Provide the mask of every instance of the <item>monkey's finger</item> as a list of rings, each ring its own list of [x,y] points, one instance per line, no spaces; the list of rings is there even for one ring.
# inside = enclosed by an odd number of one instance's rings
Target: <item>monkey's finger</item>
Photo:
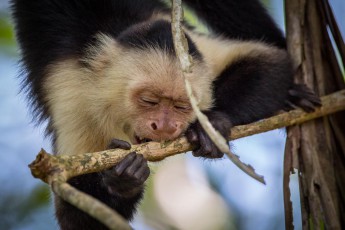
[[[144,183],[149,176],[150,174],[150,170],[147,165],[148,164],[144,165],[146,164],[143,165],[135,172],[134,177],[139,180],[139,181],[141,184]]]
[[[215,158],[222,158],[224,155],[225,154],[218,149],[218,148],[208,136],[205,132],[205,143],[203,147],[204,149],[204,156],[208,158],[214,159]]]
[[[221,158],[224,156],[224,153],[219,150],[218,148],[209,137],[207,133],[205,132],[201,132],[200,134],[199,132],[200,147],[194,151],[193,150],[193,154],[194,156],[210,158],[210,159]]]
[[[224,153],[220,150],[218,148],[214,143],[213,146],[213,150],[211,156],[212,154],[212,158],[222,158],[224,155]]]
[[[199,141],[198,135],[196,130],[192,128],[191,128],[187,130],[185,134],[188,141],[193,145],[198,145]]]
[[[135,152],[131,152],[131,153],[127,155],[124,159],[117,164],[114,169],[116,170],[114,170],[116,174],[116,175],[120,176],[133,162],[136,158],[136,154]]]
[[[193,145],[195,145],[195,147],[192,152],[193,156],[197,157],[201,157],[205,155],[204,154],[205,150],[204,149],[202,143],[200,143],[200,134],[199,132],[198,138],[198,142],[197,142]]]
[[[212,140],[211,140],[206,132],[201,132],[199,135],[200,145],[203,150],[205,155],[207,155],[211,153],[213,148],[213,144]]]
[[[135,158],[130,165],[126,168],[125,172],[128,176],[132,177],[145,161],[143,155],[141,154],[136,154]]]
[[[305,99],[301,99],[299,102],[299,106],[304,110],[307,112],[311,112],[315,111],[315,107],[313,103],[313,102],[310,101]]]
[[[108,146],[108,149],[114,149],[118,148],[126,150],[129,150],[131,148],[131,144],[125,141],[117,139],[112,139]]]
[[[285,102],[285,108],[282,110],[289,111],[292,109],[297,109],[298,107],[299,106],[295,105],[291,102],[287,100]]]
[[[203,132],[199,132],[198,138],[199,140],[198,146],[193,152],[193,156],[197,156],[197,157],[209,155],[212,150],[212,143],[207,140],[209,139],[208,136]]]

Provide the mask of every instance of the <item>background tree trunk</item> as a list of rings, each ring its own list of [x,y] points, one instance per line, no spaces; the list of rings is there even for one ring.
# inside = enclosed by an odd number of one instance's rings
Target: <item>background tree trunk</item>
[[[292,208],[290,200],[289,181],[290,174],[294,168],[298,169],[299,174],[300,196],[302,216],[302,229],[345,229],[345,112],[340,112],[333,115],[321,118],[288,128],[288,135],[285,152],[284,173],[284,195],[286,219],[286,229],[293,229],[292,218]],[[322,96],[345,88],[344,79],[340,64],[344,66],[345,48],[344,43],[330,7],[328,0],[285,0],[288,51],[294,60],[294,66],[296,70],[295,81],[299,83],[305,83],[319,95]]]

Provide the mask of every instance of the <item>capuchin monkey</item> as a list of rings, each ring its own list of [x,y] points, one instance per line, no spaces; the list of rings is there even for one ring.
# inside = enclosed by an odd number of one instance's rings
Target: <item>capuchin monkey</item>
[[[174,50],[171,31],[169,7],[157,0],[11,0],[17,38],[21,49],[24,77],[23,86],[33,107],[33,115],[40,121],[48,120],[47,133],[52,137],[55,154],[75,154],[99,151],[111,148],[130,149],[130,145],[151,141],[173,140],[184,134],[194,147],[193,156],[208,158],[221,158],[224,154],[218,150],[201,127],[191,107],[184,85],[183,75]],[[284,37],[258,0],[186,0],[184,1],[209,28],[211,34],[201,34],[194,31],[192,27],[186,24],[184,30],[187,36],[190,54],[194,60],[193,73],[188,77],[199,107],[207,116],[216,129],[227,139],[232,126],[244,124],[268,117],[280,110],[288,110],[298,105],[308,111],[320,104],[319,99],[304,86],[293,84],[293,70],[289,56],[286,51]],[[93,173],[76,177],[68,181],[71,185],[103,202],[130,221],[143,194],[144,184],[150,173],[146,160],[141,155],[133,152],[115,166],[100,173]],[[106,227],[88,215],[55,196],[56,216],[61,229],[106,229]]]

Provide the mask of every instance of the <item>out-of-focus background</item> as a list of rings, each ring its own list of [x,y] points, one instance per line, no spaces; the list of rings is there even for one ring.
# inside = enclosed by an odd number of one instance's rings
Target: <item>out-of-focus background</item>
[[[139,212],[133,223],[133,228],[141,230],[182,229],[196,229],[201,230],[218,229],[269,230],[284,229],[284,220],[282,182],[282,172],[285,134],[284,130],[273,131],[231,142],[233,151],[240,156],[243,161],[254,166],[257,172],[265,176],[267,186],[262,185],[250,178],[233,165],[228,159],[213,161],[207,161],[195,158],[189,153],[168,159],[160,163],[152,164],[152,175],[148,183],[146,195]],[[11,20],[8,1],[0,0],[0,229],[13,229],[17,230],[36,229],[58,229],[54,216],[50,192],[48,186],[32,177],[27,165],[33,161],[38,151],[43,147],[49,152],[51,148],[49,139],[44,139],[44,126],[37,127],[31,122],[32,118],[29,113],[24,94],[20,92],[20,85],[18,61],[19,57]],[[264,2],[280,27],[284,28],[283,0],[265,0]],[[291,183],[296,229],[301,229],[301,220],[299,210],[299,197],[297,180],[294,176]],[[333,9],[344,36],[345,32],[345,0],[330,0]]]

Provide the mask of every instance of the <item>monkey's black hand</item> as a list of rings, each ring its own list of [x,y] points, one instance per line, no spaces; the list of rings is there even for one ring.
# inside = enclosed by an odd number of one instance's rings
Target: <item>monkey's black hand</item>
[[[186,132],[186,136],[188,140],[191,144],[195,146],[193,151],[193,155],[198,157],[213,158],[219,158],[223,157],[224,153],[223,153],[217,148],[204,130],[200,125],[199,121],[192,123]],[[232,126],[230,119],[225,113],[213,111],[205,112],[205,114],[208,118],[210,122],[216,130],[218,130],[223,137],[228,141],[229,137],[230,129]]]
[[[115,195],[123,197],[128,198],[132,197],[138,194],[142,191],[144,187],[144,183],[150,174],[150,170],[148,166],[147,161],[143,156],[143,155],[133,152],[129,154],[121,161],[118,164],[111,168],[102,172],[102,176],[103,182],[107,189],[109,193]],[[113,148],[119,148],[128,150],[131,147],[129,143],[121,140],[113,139],[108,147]]]
[[[306,111],[307,112],[312,112],[314,111],[316,107],[321,106],[321,102],[319,97],[310,89],[305,85],[303,84],[294,84],[289,90],[289,96],[287,102],[286,100],[286,105],[285,110],[288,111],[295,108],[299,107]]]

